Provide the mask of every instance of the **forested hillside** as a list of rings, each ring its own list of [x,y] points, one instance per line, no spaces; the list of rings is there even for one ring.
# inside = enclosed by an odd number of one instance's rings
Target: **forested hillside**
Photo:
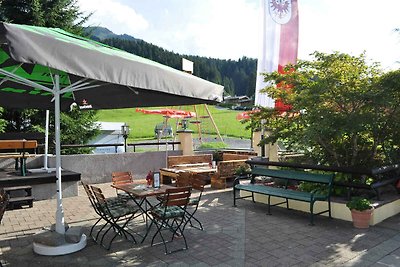
[[[133,37],[127,38],[128,35],[117,35],[106,29],[102,28],[98,30],[91,28],[91,32],[92,38],[100,41],[106,44],[152,60],[172,67],[179,70],[181,69],[181,65],[182,57],[194,62],[194,75],[198,76],[213,82],[224,85],[226,94],[233,95],[247,95],[251,97],[254,95],[256,76],[256,59],[244,57],[238,60],[226,60],[179,54],[175,53]]]

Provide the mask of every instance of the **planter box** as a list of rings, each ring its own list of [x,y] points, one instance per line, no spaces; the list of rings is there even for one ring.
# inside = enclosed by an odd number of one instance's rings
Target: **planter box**
[[[388,218],[400,213],[400,199],[396,199],[388,203],[382,204],[375,208],[371,218],[370,225],[374,225],[379,223]],[[346,220],[352,222],[351,211],[347,208],[345,203],[331,202],[332,217],[336,219]],[[289,200],[289,204],[291,209],[302,211],[309,213],[309,203],[293,200]],[[317,213],[323,210],[326,210],[328,206],[328,202],[319,202],[319,201],[314,204],[314,213]],[[268,196],[259,194],[255,194],[255,201],[266,204],[268,203]],[[282,202],[282,198],[271,197],[271,204]],[[240,191],[240,196],[246,196],[252,193]],[[326,214],[321,214],[324,216],[329,216]],[[279,207],[285,208],[285,206],[281,206]],[[251,201],[251,198],[247,200]]]

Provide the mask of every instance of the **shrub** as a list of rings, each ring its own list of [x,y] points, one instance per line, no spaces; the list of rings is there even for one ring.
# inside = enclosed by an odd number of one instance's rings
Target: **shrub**
[[[355,210],[362,211],[371,209],[373,207],[368,199],[360,197],[354,197],[345,205],[351,210]]]

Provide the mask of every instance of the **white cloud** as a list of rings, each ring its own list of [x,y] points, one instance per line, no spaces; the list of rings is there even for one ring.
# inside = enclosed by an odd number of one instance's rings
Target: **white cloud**
[[[237,0],[233,1],[229,0],[203,0],[201,1],[190,1],[185,8],[175,6],[171,6],[167,12],[170,17],[166,18],[164,22],[167,26],[161,29],[152,29],[143,39],[147,41],[158,45],[166,49],[185,54],[191,54],[204,56],[208,57],[237,59],[243,56],[249,56],[256,57],[257,53],[257,30],[258,12],[256,7],[258,7],[258,1],[249,5],[248,0]],[[180,19],[175,19],[177,15]]]
[[[232,58],[237,59],[245,55],[257,56],[257,38],[258,12],[253,6],[248,4],[245,0],[238,1],[225,0],[213,1],[209,1],[208,11],[204,17],[197,21],[188,24],[185,30],[189,33],[191,38],[196,41],[200,53],[209,57],[224,58]]]
[[[136,12],[132,7],[122,4],[117,0],[79,0],[78,3],[82,11],[86,13],[95,12],[90,18],[88,24],[91,26],[100,26],[105,27],[117,34],[121,34],[126,33],[135,36],[141,33],[149,28],[149,24],[145,18],[141,15]]]
[[[243,56],[257,57],[258,47],[259,8],[259,0],[124,0],[79,0],[81,9],[87,11],[96,11],[89,23],[106,27],[118,34],[126,33],[177,53],[219,58],[237,59]],[[398,12],[400,5],[399,0],[386,0],[385,4],[372,0],[338,0],[334,1],[326,0],[298,0],[299,4],[300,33],[299,40],[299,58],[307,59],[309,54],[315,51],[329,52],[338,51],[358,55],[365,50],[369,59],[381,62],[384,66],[399,67],[394,63],[400,60],[400,35],[392,32],[394,28],[399,28]]]
[[[383,67],[387,67],[392,68],[396,67],[395,61],[400,60],[400,35],[393,33],[394,29],[400,27],[400,23],[398,19],[398,10],[400,6],[398,0],[389,0],[380,5],[377,1],[367,0],[362,1],[358,0],[350,1],[346,0],[326,1],[320,1],[316,3],[312,0],[302,0],[299,7],[300,19],[300,29],[299,58],[306,59],[308,54],[316,50],[329,53],[334,51],[338,51],[348,53],[352,55],[358,55],[365,51],[368,58],[373,61],[381,62]]]

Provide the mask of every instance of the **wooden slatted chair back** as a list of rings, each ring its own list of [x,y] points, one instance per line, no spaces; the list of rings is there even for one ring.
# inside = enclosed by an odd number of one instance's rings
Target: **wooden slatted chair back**
[[[97,187],[93,186],[91,186],[91,188],[95,198],[100,205],[107,205],[106,200],[103,194],[101,189]]]
[[[91,188],[92,187],[87,184],[83,182],[81,182],[86,193],[92,206],[98,214],[100,212],[97,203],[96,199],[92,190]]]
[[[177,206],[186,207],[187,204],[189,200],[189,198],[191,194],[191,188],[190,186],[186,186],[184,187],[180,187],[167,189],[166,192],[166,206]]]
[[[129,184],[133,182],[133,177],[131,173],[132,172],[127,171],[125,172],[113,172],[112,175],[112,181],[113,185],[118,185]]]
[[[81,182],[86,193],[90,201],[94,201],[94,199],[95,201],[94,196],[91,190],[90,186],[83,182]]]

